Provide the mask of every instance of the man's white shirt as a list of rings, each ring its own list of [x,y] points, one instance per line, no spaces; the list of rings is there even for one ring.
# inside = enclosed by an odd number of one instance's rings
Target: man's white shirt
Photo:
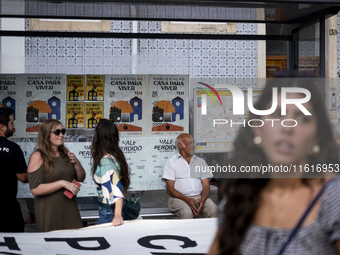
[[[190,169],[195,172],[196,166],[199,166],[199,169],[208,169],[206,162],[201,158],[195,155],[192,156],[189,165],[187,162],[178,152],[169,159],[167,161],[164,167],[164,170],[162,178],[163,182],[166,179],[175,181],[174,188],[182,194],[186,196],[192,196],[201,195],[203,187],[202,186],[201,179],[211,178],[214,176],[209,172],[200,172],[200,178],[190,178]]]

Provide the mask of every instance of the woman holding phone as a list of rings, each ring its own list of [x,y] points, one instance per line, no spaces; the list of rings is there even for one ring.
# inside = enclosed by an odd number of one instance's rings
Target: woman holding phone
[[[64,145],[64,136],[66,131],[62,126],[61,121],[50,119],[44,121],[41,125],[39,131],[37,148],[30,158],[28,166],[28,179],[31,191],[34,197],[34,201],[37,226],[37,231],[41,232],[66,229],[74,229],[83,227],[77,203],[76,196],[79,191],[79,187],[71,181],[75,180],[81,182],[85,180],[85,172],[80,162],[76,157],[74,153],[70,152]],[[64,195],[65,190],[70,191],[74,196],[70,199]]]

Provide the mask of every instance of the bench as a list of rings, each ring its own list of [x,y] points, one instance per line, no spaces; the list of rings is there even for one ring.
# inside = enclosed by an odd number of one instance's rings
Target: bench
[[[143,204],[140,213],[140,217],[143,219],[159,219],[177,218],[177,216],[171,212],[167,207],[148,207],[144,208]],[[85,226],[92,221],[96,221],[99,219],[98,210],[80,210],[81,218]],[[149,197],[153,197],[153,201],[159,201],[163,198],[163,204],[167,204],[167,196],[164,189],[161,194],[155,195],[154,193],[150,194],[137,194],[137,196],[142,196],[143,201],[146,201],[146,205],[152,206],[156,203],[150,203]],[[210,184],[210,196],[213,200],[217,201],[217,187]],[[98,198],[94,197],[93,201],[96,201]],[[94,209],[93,207],[90,209]]]
[[[141,219],[164,218],[172,218],[177,216],[171,212],[170,212],[168,208],[141,208],[140,215]],[[86,223],[90,221],[97,221],[99,218],[98,210],[91,210],[83,211],[85,210],[81,211],[80,212],[80,213],[82,221]]]
[[[149,218],[155,218],[172,217],[178,217],[167,208],[141,208],[140,216],[144,219]]]

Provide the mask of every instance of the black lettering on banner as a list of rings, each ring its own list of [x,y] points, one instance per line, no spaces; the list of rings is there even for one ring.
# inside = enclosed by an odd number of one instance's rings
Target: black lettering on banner
[[[6,242],[0,242],[0,246],[6,246],[10,249],[8,250],[17,250],[21,251],[20,250],[18,246],[14,237],[4,237],[4,241]]]
[[[154,249],[166,249],[164,246],[156,245],[151,244],[151,241],[156,240],[165,240],[169,239],[172,240],[176,240],[184,242],[184,244],[179,246],[183,248],[183,249],[191,247],[196,247],[197,245],[196,241],[194,241],[190,239],[187,237],[172,235],[155,235],[153,236],[148,236],[140,238],[137,242],[138,242],[138,244],[144,247]]]
[[[71,247],[78,250],[104,250],[109,248],[111,246],[110,245],[106,240],[104,237],[86,237],[84,238],[45,238],[45,241],[48,242],[65,242]],[[85,247],[80,245],[80,244],[78,243],[82,241],[96,241],[100,244],[99,245],[98,247]]]

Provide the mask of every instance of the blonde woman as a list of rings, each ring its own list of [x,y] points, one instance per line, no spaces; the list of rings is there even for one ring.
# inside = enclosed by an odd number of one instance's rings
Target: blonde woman
[[[85,178],[85,173],[84,169],[74,153],[68,151],[64,144],[64,136],[66,131],[62,126],[61,121],[50,119],[45,121],[41,124],[38,136],[38,141],[37,148],[30,158],[28,168],[28,179],[31,191],[34,196],[35,211],[37,224],[37,231],[42,232],[56,230],[81,228],[83,226],[77,204],[76,198],[79,188],[76,184],[72,183],[74,179],[81,183]],[[64,195],[64,190],[68,190],[75,195],[70,199]]]

